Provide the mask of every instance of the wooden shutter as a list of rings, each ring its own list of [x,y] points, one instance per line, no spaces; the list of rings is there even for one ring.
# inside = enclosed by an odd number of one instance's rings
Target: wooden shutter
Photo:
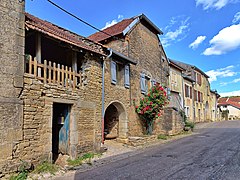
[[[117,69],[116,64],[116,62],[112,61],[111,62],[111,80],[112,84],[116,84],[117,83],[116,72],[116,67]]]
[[[192,87],[190,87],[190,98],[192,98]]]
[[[128,88],[130,87],[130,72],[129,65],[125,65],[125,87]]]
[[[141,73],[140,76],[140,83],[141,89],[141,93],[145,94],[146,92],[146,87],[145,74]]]
[[[200,92],[198,90],[198,102],[200,102]]]
[[[188,97],[188,91],[187,93],[188,89],[186,83],[185,86],[185,97]]]
[[[197,101],[197,92],[198,91],[194,90],[194,101]]]

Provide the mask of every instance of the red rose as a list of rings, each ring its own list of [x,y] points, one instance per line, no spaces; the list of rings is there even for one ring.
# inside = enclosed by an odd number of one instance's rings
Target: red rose
[[[158,117],[162,116],[161,115],[161,113],[158,113]]]
[[[152,103],[154,102],[150,102],[150,105],[154,104]]]
[[[139,106],[134,107],[137,109],[138,107]]]

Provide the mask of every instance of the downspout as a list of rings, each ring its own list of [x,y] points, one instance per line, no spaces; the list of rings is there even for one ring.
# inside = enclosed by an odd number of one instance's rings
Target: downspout
[[[102,68],[102,144],[104,144],[104,113],[105,109],[104,105],[105,101],[105,88],[104,83],[105,85],[105,79],[104,81],[105,77],[105,62],[103,59]],[[112,55],[112,49],[108,48],[108,49],[110,52],[110,53],[107,57],[106,59],[109,59]]]

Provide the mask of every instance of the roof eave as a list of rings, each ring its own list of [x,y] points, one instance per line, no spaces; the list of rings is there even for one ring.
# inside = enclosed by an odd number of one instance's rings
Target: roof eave
[[[110,48],[107,49],[110,51],[112,51],[112,54],[117,56],[121,58],[122,59],[123,59],[128,62],[135,65],[138,63],[136,61],[120,53]]]
[[[162,35],[164,33],[151,21],[143,14],[142,13],[139,17],[140,20],[143,19],[153,27],[158,33],[158,34]]]

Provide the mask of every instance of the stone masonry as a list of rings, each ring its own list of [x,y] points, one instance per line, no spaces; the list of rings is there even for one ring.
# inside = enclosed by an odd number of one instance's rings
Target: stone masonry
[[[24,8],[24,2],[20,2],[15,0],[2,0],[0,4],[0,19],[1,17],[0,26],[1,24],[0,33],[1,40],[0,43],[0,75],[1,79],[0,90],[0,113],[1,117],[0,124],[0,148],[1,152],[0,161],[0,176],[7,171],[14,171],[17,169],[17,165],[12,163],[14,161],[14,157],[15,145],[23,139],[23,133],[22,129],[23,123],[23,103],[19,97],[21,93],[23,86],[24,44]]]

